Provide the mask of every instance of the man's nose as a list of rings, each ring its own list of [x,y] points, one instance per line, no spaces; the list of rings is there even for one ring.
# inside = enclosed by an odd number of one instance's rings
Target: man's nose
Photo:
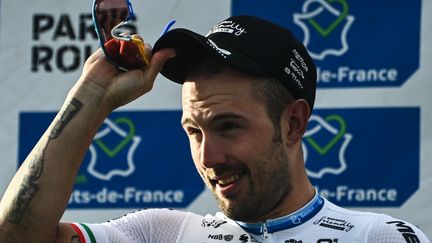
[[[224,151],[223,146],[218,140],[219,139],[208,136],[203,138],[200,149],[200,160],[201,166],[205,167],[206,168],[212,168],[218,165],[225,163],[226,159]]]

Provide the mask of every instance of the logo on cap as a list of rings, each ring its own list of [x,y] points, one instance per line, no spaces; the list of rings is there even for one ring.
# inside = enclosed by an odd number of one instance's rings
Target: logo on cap
[[[206,36],[207,37],[212,34],[220,32],[224,33],[233,34],[236,36],[239,36],[247,32],[240,24],[233,22],[235,21],[226,20],[216,25],[210,30]]]
[[[209,39],[208,38],[207,44],[208,44],[219,53],[222,57],[226,58],[227,56],[231,55],[231,52],[225,49],[218,47],[215,42]]]
[[[305,79],[304,72],[308,72],[309,68],[306,63],[305,61],[296,49],[295,49],[291,51],[294,56],[294,58],[292,57],[290,58],[288,66],[285,66],[284,69],[285,73],[289,75],[290,76],[292,80],[294,80],[300,90],[304,89],[304,87],[302,83]]]

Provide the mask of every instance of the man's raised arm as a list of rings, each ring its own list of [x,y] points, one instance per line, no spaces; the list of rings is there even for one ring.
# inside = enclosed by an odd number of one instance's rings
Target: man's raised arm
[[[156,76],[165,61],[174,54],[173,50],[166,49],[158,52],[152,57],[150,65],[145,71],[137,70],[121,73],[106,61],[100,49],[88,59],[84,67],[83,74],[69,93],[64,104],[52,123],[28,156],[10,183],[0,203],[0,242],[54,242],[56,238],[61,239],[65,238],[57,232],[69,232],[65,230],[58,231],[59,221],[63,214],[70,196],[76,176],[85,154],[95,134],[105,118],[109,115],[112,110],[133,100],[151,90]]]

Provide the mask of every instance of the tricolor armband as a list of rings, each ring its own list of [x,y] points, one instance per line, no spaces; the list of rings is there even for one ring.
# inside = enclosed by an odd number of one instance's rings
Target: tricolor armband
[[[70,224],[79,237],[81,243],[102,243],[109,242],[106,234],[102,227],[99,225],[92,224],[76,223],[70,223]]]

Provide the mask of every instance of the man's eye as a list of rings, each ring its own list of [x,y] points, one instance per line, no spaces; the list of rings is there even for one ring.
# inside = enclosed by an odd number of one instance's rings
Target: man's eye
[[[226,132],[236,129],[241,127],[236,123],[230,122],[226,122],[222,124],[221,125],[220,129],[222,132]]]
[[[187,131],[188,135],[196,135],[201,133],[201,131],[199,129],[191,127],[190,127],[186,129],[188,130]]]

